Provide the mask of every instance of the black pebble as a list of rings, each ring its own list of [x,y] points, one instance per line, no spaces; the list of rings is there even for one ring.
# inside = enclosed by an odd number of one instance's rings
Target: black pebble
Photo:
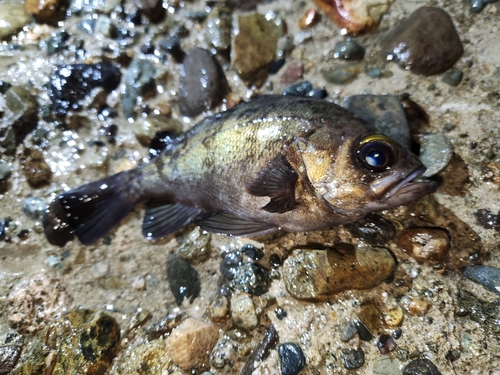
[[[246,244],[241,248],[241,252],[246,255],[253,260],[257,261],[258,260],[262,259],[264,256],[264,254],[262,250],[250,244]]]
[[[276,308],[275,311],[276,316],[279,320],[283,320],[287,315],[287,314],[286,310],[285,310],[280,307]]]
[[[226,254],[222,260],[220,264],[220,272],[226,279],[231,280],[234,278],[237,268],[242,265],[243,258],[240,251],[231,251]]]
[[[328,94],[326,90],[322,89],[316,89],[318,88],[314,89],[313,89],[307,93],[307,96],[319,99],[323,99],[327,97]]]
[[[445,357],[448,361],[453,362],[457,361],[461,356],[460,352],[456,350],[450,350],[446,353]]]
[[[283,58],[276,60],[270,67],[268,70],[268,73],[272,75],[272,74],[276,74],[283,66],[284,65],[286,60]]]
[[[380,216],[375,214],[370,214],[365,218],[353,223],[345,225],[346,229],[354,236],[370,245],[384,245],[395,237],[396,230],[394,225]]]
[[[299,373],[304,367],[306,363],[305,357],[299,345],[295,343],[286,343],[279,345],[278,350],[280,358],[280,366],[282,375],[295,375]]]
[[[9,223],[11,220],[10,218],[6,218],[4,219],[0,219],[0,240],[6,239],[5,238],[5,229],[8,227]]]
[[[11,84],[7,82],[1,81],[0,79],[0,94],[5,94],[11,86]]]
[[[246,263],[237,268],[234,277],[233,281],[235,288],[248,293],[259,296],[267,292],[271,280],[270,275],[268,270],[257,264],[251,263]]]
[[[359,368],[364,364],[365,360],[365,356],[364,351],[360,348],[356,349],[352,349],[348,348],[349,349],[342,349],[342,351],[344,362],[344,367],[349,370],[353,369],[357,369]]]
[[[407,364],[402,370],[403,375],[441,375],[441,374],[436,367],[430,360],[426,359],[417,359]]]
[[[186,261],[176,254],[172,254],[168,256],[166,270],[170,288],[175,298],[177,305],[181,305],[184,298],[189,298],[191,303],[200,294],[201,288],[200,278],[198,272]]]
[[[476,219],[476,222],[481,226],[486,229],[500,229],[500,215],[494,213],[488,209],[479,209],[473,213]]]
[[[312,84],[308,81],[301,81],[303,82],[296,83],[291,85],[284,89],[282,93],[283,95],[300,96],[307,96],[307,95],[313,88]]]
[[[74,64],[61,66],[51,77],[49,88],[49,93],[52,103],[52,108],[56,115],[61,116],[66,115],[68,111],[80,109],[80,103],[95,87],[103,87],[105,91],[109,92],[115,89],[119,85],[121,78],[121,73],[119,68],[108,62],[104,61],[96,64]]]
[[[397,340],[398,339],[402,336],[402,330],[399,328],[395,329],[392,333],[392,337]]]
[[[356,319],[353,322],[353,323],[361,340],[366,341],[370,341],[374,338],[372,334],[368,329],[360,320]]]
[[[276,254],[272,254],[269,259],[271,267],[276,269],[277,268],[281,266],[282,262],[281,258]]]

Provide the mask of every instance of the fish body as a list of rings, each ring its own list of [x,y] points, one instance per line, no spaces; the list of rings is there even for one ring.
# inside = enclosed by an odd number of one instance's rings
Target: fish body
[[[374,211],[395,207],[434,191],[435,183],[428,181],[416,182],[412,181],[426,170],[420,161],[410,152],[343,108],[323,100],[282,96],[265,96],[205,119],[177,139],[161,154],[149,164],[99,180],[61,194],[57,199],[81,242],[91,244],[102,236],[132,210],[137,203],[146,201],[146,210],[142,231],[147,238],[157,238],[174,232],[194,221],[208,231],[244,236],[259,235],[277,230],[292,231],[310,231],[355,221]]]

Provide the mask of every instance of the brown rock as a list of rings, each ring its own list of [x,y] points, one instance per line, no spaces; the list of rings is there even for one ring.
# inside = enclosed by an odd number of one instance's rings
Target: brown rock
[[[396,306],[393,308],[387,309],[382,311],[382,317],[385,324],[388,328],[395,328],[401,326],[403,319],[404,316],[402,308],[400,306]]]
[[[348,34],[356,35],[371,31],[375,29],[383,16],[388,10],[391,4],[392,0],[313,0],[322,10],[326,12],[330,19],[339,27],[346,30]]]
[[[368,302],[363,304],[361,307],[360,311],[356,313],[358,318],[370,332],[373,336],[376,334],[380,326],[380,314],[378,309],[376,305],[372,300]]]
[[[264,83],[267,76],[267,69],[274,60],[277,49],[277,36],[272,25],[271,26],[263,15],[257,13],[253,13],[248,15],[239,15],[237,23],[237,32],[233,39],[231,55],[232,64],[242,79],[250,86],[254,84],[259,87]]]
[[[200,369],[204,368],[208,369],[210,367],[209,360],[209,355],[215,344],[218,338],[218,329],[213,325],[192,318],[188,318],[175,329],[172,332],[166,341],[166,345],[167,353],[180,368],[186,371],[195,368]]]
[[[42,21],[49,22],[53,21],[57,18],[58,14],[59,0],[26,0],[25,5],[26,11],[30,14],[34,16],[38,21]]]
[[[446,256],[450,247],[450,241],[449,234],[446,230],[437,228],[408,228],[399,233],[396,237],[396,241],[397,245],[412,256],[416,260],[420,262],[435,261],[443,260]]]
[[[38,150],[34,150],[26,149],[23,154],[23,158],[21,160],[23,168],[23,171],[29,184],[34,187],[39,187],[49,183],[52,176],[51,170],[45,160],[42,152]]]
[[[391,253],[386,248],[370,247],[359,247],[355,248],[350,245],[340,244],[333,249],[323,250],[314,250],[298,249],[285,261],[283,269],[285,285],[290,294],[296,298],[316,301],[326,299],[337,293],[347,290],[358,289],[369,289],[378,285],[390,276],[395,269],[396,263]]]
[[[408,69],[414,73],[427,76],[444,72],[451,67],[463,55],[463,47],[450,17],[443,9],[432,7],[421,7],[414,12],[403,22],[386,36],[382,42],[382,48],[384,56],[387,60],[397,61],[403,69]]]
[[[414,299],[410,301],[406,307],[407,312],[413,316],[417,316],[421,317],[426,315],[429,310],[432,306],[433,305],[429,302],[422,300],[418,299]]]
[[[295,60],[286,66],[285,70],[282,75],[280,79],[280,81],[281,85],[286,86],[287,86],[293,83],[302,77],[304,72],[304,66],[302,62]]]
[[[319,21],[320,17],[318,12],[313,8],[309,8],[303,15],[300,19],[299,22],[299,28],[301,29],[305,29],[309,28],[313,26]]]

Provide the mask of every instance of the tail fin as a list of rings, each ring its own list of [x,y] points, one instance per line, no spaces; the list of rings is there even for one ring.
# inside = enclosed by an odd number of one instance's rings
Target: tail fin
[[[131,184],[137,175],[137,170],[130,170],[106,177],[100,180],[86,184],[62,194],[57,198],[61,204],[66,214],[67,219],[81,242],[86,245],[92,244],[107,233],[110,229],[120,222],[128,213],[132,211],[138,200],[138,194],[133,191]]]

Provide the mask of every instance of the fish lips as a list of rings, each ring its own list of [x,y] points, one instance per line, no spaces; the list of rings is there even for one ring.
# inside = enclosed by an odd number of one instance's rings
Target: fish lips
[[[431,193],[435,192],[437,188],[436,182],[429,180],[415,180],[426,171],[426,166],[422,166],[408,174],[408,176],[402,180],[395,186],[384,192],[383,196],[379,198],[380,203],[387,208],[391,208],[417,199]],[[373,186],[375,194],[379,183]]]

